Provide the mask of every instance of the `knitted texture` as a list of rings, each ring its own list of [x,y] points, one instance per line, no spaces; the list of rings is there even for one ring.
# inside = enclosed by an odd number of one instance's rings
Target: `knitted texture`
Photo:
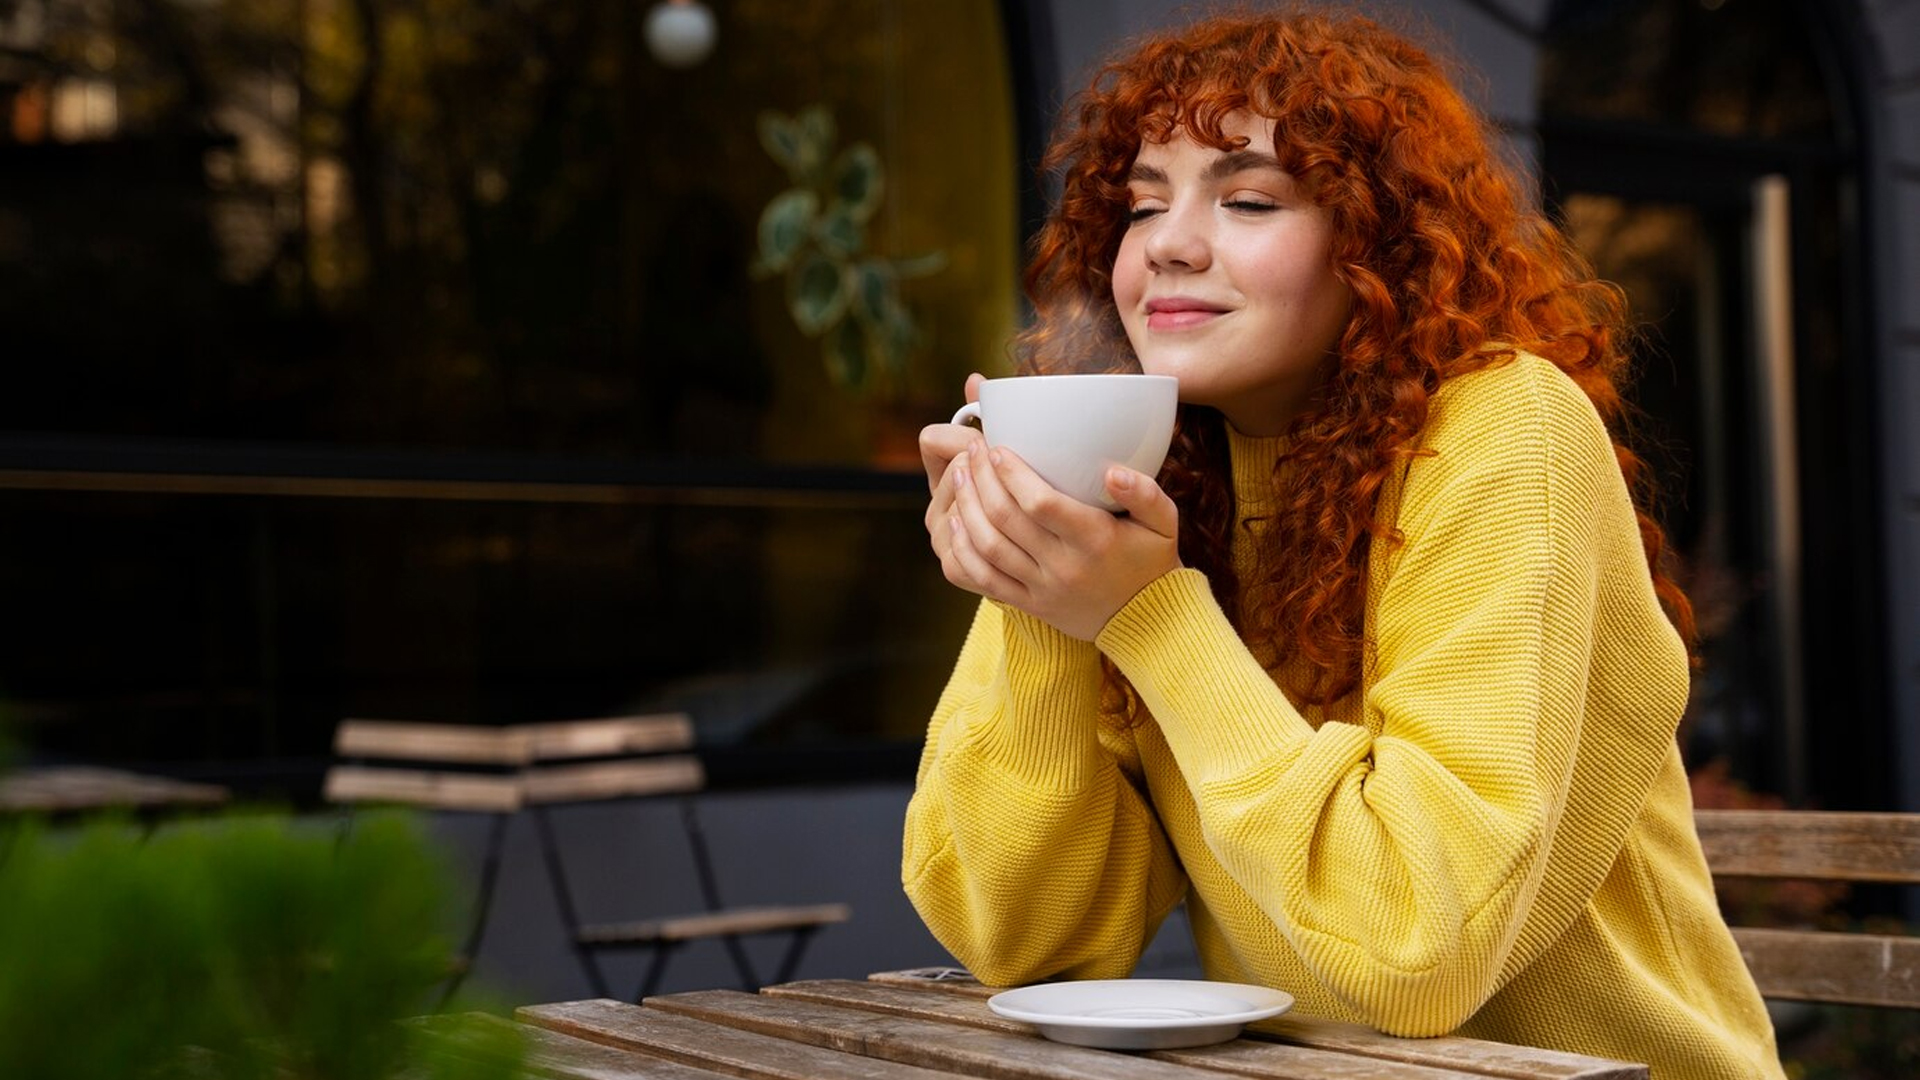
[[[1549,362],[1528,357],[1451,380],[1434,397],[1423,449],[1381,494],[1380,514],[1405,540],[1372,549],[1365,625],[1373,648],[1360,691],[1324,710],[1300,711],[1238,636],[1199,572],[1177,569],[1140,592],[1089,645],[999,603],[983,603],[932,720],[905,826],[902,882],[931,932],[984,983],[1126,976],[1164,917],[1183,899],[1208,977],[1275,986],[1294,994],[1303,1013],[1367,1023],[1395,1035],[1461,1034],[1649,1063],[1658,1079],[1781,1077],[1768,1016],[1716,907],[1674,735],[1690,689],[1687,659],[1652,590],[1631,504],[1603,427],[1585,396]],[[1233,436],[1242,567],[1258,556],[1260,495],[1281,445]],[[1100,652],[1126,673],[1151,715],[1133,729],[1099,715]]]

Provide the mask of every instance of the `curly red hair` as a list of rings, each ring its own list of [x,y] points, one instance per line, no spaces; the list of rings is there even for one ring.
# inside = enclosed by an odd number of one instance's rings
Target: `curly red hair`
[[[1290,690],[1301,703],[1331,703],[1359,686],[1365,657],[1364,596],[1370,546],[1398,539],[1375,516],[1376,497],[1395,466],[1415,451],[1432,395],[1447,378],[1530,352],[1553,361],[1585,391],[1612,433],[1620,469],[1636,495],[1643,543],[1657,591],[1684,639],[1694,640],[1690,604],[1662,566],[1663,532],[1650,514],[1650,472],[1624,442],[1627,312],[1620,289],[1599,280],[1563,234],[1535,209],[1530,190],[1492,148],[1491,131],[1428,53],[1365,17],[1301,13],[1219,16],[1146,41],[1099,73],[1048,154],[1046,167],[1060,172],[1062,196],[1035,242],[1024,282],[1036,319],[1014,344],[1021,371],[1139,370],[1112,300],[1110,275],[1127,221],[1127,177],[1141,142],[1184,135],[1224,151],[1240,147],[1222,132],[1223,120],[1244,110],[1276,121],[1274,154],[1332,216],[1334,272],[1352,289],[1351,316],[1331,361],[1324,395],[1292,423],[1284,467],[1276,470],[1275,543],[1288,557],[1264,560],[1255,581],[1239,582],[1229,550],[1234,513],[1222,417],[1215,410],[1185,405],[1161,483],[1181,508],[1181,558],[1207,575],[1223,607],[1258,654],[1310,674]],[[1138,699],[1109,665],[1109,704],[1137,719]]]

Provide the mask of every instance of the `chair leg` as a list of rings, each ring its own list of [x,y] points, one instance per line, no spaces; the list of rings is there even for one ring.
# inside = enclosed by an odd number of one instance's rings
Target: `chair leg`
[[[640,1004],[645,998],[654,994],[658,989],[671,954],[682,943],[675,941],[662,941],[654,946],[652,958],[639,990],[634,997],[635,1004]]]
[[[541,844],[543,859],[556,902],[576,958],[597,996],[612,997],[611,992],[590,947],[581,942],[579,936],[582,925],[566,877],[557,840],[546,807],[535,805],[532,809]]]
[[[741,990],[750,993],[756,993],[761,985],[744,945],[738,935],[729,934],[723,936],[723,942],[742,981]]]
[[[585,969],[591,986],[595,995],[602,998],[609,998],[613,996],[607,979],[598,961],[597,955],[591,949],[576,945],[575,950]]]
[[[448,979],[439,999],[438,1008],[442,1010],[455,993],[476,960],[486,932],[491,903],[497,884],[509,819],[506,814],[493,814],[475,897],[475,909],[468,935],[456,958],[464,965]]]
[[[815,926],[807,926],[796,929],[793,933],[774,979],[774,983],[784,983],[791,980],[803,953],[811,939],[819,928]]]

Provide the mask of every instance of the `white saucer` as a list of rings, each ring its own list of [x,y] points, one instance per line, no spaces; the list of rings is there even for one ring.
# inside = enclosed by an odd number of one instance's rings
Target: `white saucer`
[[[1202,1046],[1238,1037],[1243,1024],[1277,1015],[1292,1007],[1295,998],[1285,992],[1246,984],[1191,980],[1123,979],[1038,984],[996,994],[987,1001],[991,1010],[1001,1016],[1036,1025],[1044,1036],[1063,1043],[1111,1049],[1142,1050]]]

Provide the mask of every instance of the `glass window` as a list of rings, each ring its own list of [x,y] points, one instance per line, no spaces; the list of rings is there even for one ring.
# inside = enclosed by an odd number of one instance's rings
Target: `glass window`
[[[1860,746],[1888,746],[1874,516],[1872,394],[1857,205],[1857,172],[1844,82],[1827,6],[1788,0],[1671,3],[1648,0],[1571,0],[1557,4],[1540,66],[1542,160],[1548,198],[1600,275],[1625,287],[1642,331],[1635,345],[1638,446],[1661,473],[1662,514],[1701,627],[1703,664],[1685,731],[1693,764],[1719,759],[1741,783],[1803,803],[1878,807],[1891,802],[1890,775],[1861,767]]]
[[[94,0],[21,0],[0,10],[0,311],[17,364],[0,408],[0,551],[13,611],[0,680],[30,750],[229,764],[323,756],[333,723],[346,714],[490,723],[685,705],[711,745],[836,747],[916,741],[970,611],[925,551],[915,432],[951,410],[967,371],[999,371],[1017,315],[1018,179],[1009,61],[996,3],[743,0],[711,5],[711,51],[691,64],[655,39],[646,0],[214,0],[127,6]]]

